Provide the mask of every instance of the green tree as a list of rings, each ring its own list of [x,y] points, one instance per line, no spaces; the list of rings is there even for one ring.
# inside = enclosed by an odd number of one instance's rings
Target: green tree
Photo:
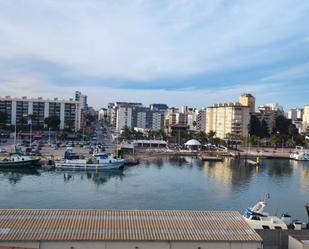
[[[269,140],[269,142],[271,145],[271,146],[275,147],[280,144],[280,136],[277,134],[275,134],[271,136]]]
[[[293,138],[289,138],[286,142],[287,146],[292,147],[296,146],[295,145],[295,142]]]
[[[250,136],[250,143],[254,145],[260,145],[261,138],[259,136],[253,135],[254,136]]]
[[[249,132],[251,136],[256,136],[260,137],[261,135],[261,124],[259,120],[255,115],[251,115],[249,127]]]
[[[289,134],[289,128],[292,124],[292,122],[291,120],[286,118],[282,115],[276,117],[272,125],[272,134],[278,134],[285,135]]]
[[[260,133],[260,137],[263,138],[269,137],[269,132],[267,122],[263,119],[261,123]]]
[[[59,130],[59,128],[60,122],[61,122],[59,117],[57,116],[49,116],[49,117],[45,119],[45,124],[47,124],[49,129],[50,127],[53,130]]]
[[[214,139],[216,134],[216,132],[211,130],[211,131],[208,132],[207,136],[208,140],[210,143],[214,143]]]
[[[6,112],[0,112],[0,126],[5,127],[7,123],[8,115]]]
[[[73,120],[69,118],[67,118],[66,120],[65,118],[64,125],[66,130],[70,130],[71,131],[73,129],[74,125],[74,120]]]

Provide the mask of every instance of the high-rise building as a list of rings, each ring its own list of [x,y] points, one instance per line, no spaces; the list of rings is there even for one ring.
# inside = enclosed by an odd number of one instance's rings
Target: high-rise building
[[[255,97],[249,93],[246,93],[242,94],[239,98],[239,103],[244,106],[248,106],[250,111],[250,113],[254,113],[255,111]]]
[[[196,129],[199,131],[205,131],[206,133],[206,121],[207,109],[205,108],[198,111],[198,113],[196,123]]]
[[[9,96],[5,97],[0,97],[0,112],[5,112],[7,117],[6,124],[11,125],[19,125],[23,124],[28,121],[31,120],[32,125],[43,128],[45,124],[45,119],[51,116],[55,116],[59,117],[60,121],[60,129],[68,128],[65,126],[70,126],[69,128],[73,129],[76,131],[80,129],[81,123],[81,112],[80,103],[72,99],[68,100],[59,100],[58,98],[50,99],[43,99],[42,97],[36,98],[29,98],[25,97],[17,98],[12,98]]]
[[[296,109],[289,109],[288,112],[288,119],[289,119],[293,120],[291,121],[302,120],[303,116],[304,109],[298,108],[294,108]]]
[[[114,103],[109,103],[107,112],[110,117],[110,122],[111,126],[119,132],[125,127],[132,128],[136,122],[134,119],[135,116],[134,113],[135,108],[139,108],[142,107],[142,103],[126,102],[116,102]]]
[[[226,139],[228,134],[241,135],[247,138],[248,134],[248,127],[250,120],[250,111],[249,106],[244,106],[238,103],[225,103],[221,104],[216,104],[212,106],[207,108],[206,133],[212,131],[216,132],[216,136],[222,139]]]
[[[166,104],[151,104],[150,107],[151,110],[154,111],[164,112],[165,111],[169,108],[168,107]]]
[[[82,94],[80,91],[76,91],[75,94],[75,101],[79,102],[81,107],[81,109],[84,109],[82,110],[87,111],[88,107],[87,99],[87,95]]]
[[[304,107],[303,118],[302,116],[303,128],[303,132],[306,132],[304,133],[309,134],[309,105],[307,105]]]

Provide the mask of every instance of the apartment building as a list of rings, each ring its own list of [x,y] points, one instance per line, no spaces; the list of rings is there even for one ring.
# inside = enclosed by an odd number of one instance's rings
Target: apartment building
[[[265,104],[267,105],[263,105],[259,106],[257,110],[254,114],[259,120],[261,122],[264,120],[266,123],[268,128],[268,132],[271,133],[272,131],[272,125],[274,121],[276,118],[277,117],[284,114],[283,108],[281,107],[277,104]]]
[[[33,126],[41,127],[43,128],[45,124],[45,119],[51,116],[55,116],[59,117],[60,121],[60,129],[65,129],[66,123],[70,123],[74,127],[70,127],[76,131],[79,130],[81,125],[81,112],[80,103],[72,99],[68,100],[61,100],[57,98],[52,99],[43,99],[42,97],[36,98],[27,98],[26,96],[19,98],[13,98],[9,96],[4,97],[0,97],[0,112],[6,113],[7,118],[6,123],[8,125],[19,125],[31,122]]]
[[[196,130],[201,131],[205,131],[206,133],[206,120],[207,112],[207,108],[206,108],[199,110],[196,118]]]
[[[85,112],[88,108],[88,104],[87,99],[88,99],[87,95],[82,94],[80,91],[76,91],[75,94],[75,101],[80,102],[80,103],[81,110],[82,108]]]
[[[303,132],[306,132],[304,133],[309,134],[309,105],[306,105],[304,108],[302,120],[303,123],[302,127],[303,125]]]
[[[139,128],[148,129],[159,130],[163,128],[164,120],[164,111],[167,106],[163,104],[153,104],[148,107],[143,107],[141,103],[121,102],[114,103],[109,103],[108,108],[106,113],[110,122],[111,126],[115,128],[115,130],[119,132],[126,126],[129,128],[135,128],[135,127]]]
[[[221,104],[216,104],[212,106],[207,108],[206,131],[207,133],[211,131],[216,132],[216,136],[222,139],[226,138],[228,134],[232,134],[241,135],[245,137],[248,136],[248,127],[250,120],[250,110],[249,106],[244,106],[239,103],[225,103]]]
[[[289,109],[288,112],[288,119],[291,119],[293,121],[298,120],[302,120],[303,116],[304,109],[300,108],[295,108],[293,109]]]
[[[244,106],[248,106],[249,107],[250,113],[254,113],[255,111],[255,97],[249,93],[243,93],[239,98],[239,103]]]

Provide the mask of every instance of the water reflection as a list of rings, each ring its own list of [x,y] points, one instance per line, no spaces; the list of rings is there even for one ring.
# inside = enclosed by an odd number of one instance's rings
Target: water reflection
[[[40,174],[36,168],[3,168],[1,169],[0,170],[0,177],[9,181],[9,183],[14,185],[21,181],[22,177],[26,175],[35,175],[39,176]]]
[[[107,182],[112,178],[114,178],[122,180],[124,176],[123,170],[118,170],[98,171],[71,171],[73,170],[68,171],[60,170],[56,170],[57,174],[63,174],[63,178],[65,183],[71,182],[78,179],[79,180],[88,180],[92,181],[96,184],[98,185],[103,184]]]

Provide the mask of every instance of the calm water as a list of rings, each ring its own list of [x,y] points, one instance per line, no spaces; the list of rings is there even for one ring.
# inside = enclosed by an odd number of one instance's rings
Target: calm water
[[[179,209],[202,210],[238,210],[242,212],[247,206],[252,205],[266,193],[270,193],[271,197],[268,210],[279,215],[283,212],[287,211],[294,217],[307,221],[307,216],[303,205],[309,201],[309,163],[284,160],[264,160],[264,165],[258,168],[251,166],[245,166],[243,162],[229,160],[217,163],[202,162],[193,158],[187,157],[185,158],[166,158],[132,167],[123,171],[94,173],[94,172],[52,171],[51,172],[39,171],[0,172],[0,208],[69,208],[92,209]]]

